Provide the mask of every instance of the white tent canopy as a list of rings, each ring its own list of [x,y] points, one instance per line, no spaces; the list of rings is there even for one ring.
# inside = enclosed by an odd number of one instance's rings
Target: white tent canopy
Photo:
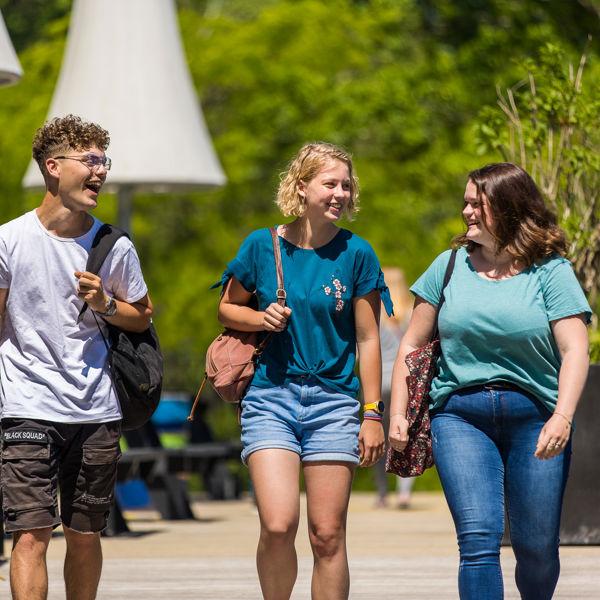
[[[23,74],[21,67],[4,22],[2,15],[0,10],[0,86],[12,85],[20,81]]]
[[[105,185],[107,191],[125,191],[128,197],[135,191],[161,192],[178,189],[193,189],[222,185],[226,180],[208,134],[187,66],[178,28],[174,0],[75,0],[62,67],[47,118],[74,113],[109,130],[111,142],[106,154],[114,160]],[[23,182],[25,188],[43,189],[43,180],[36,164],[31,162]]]

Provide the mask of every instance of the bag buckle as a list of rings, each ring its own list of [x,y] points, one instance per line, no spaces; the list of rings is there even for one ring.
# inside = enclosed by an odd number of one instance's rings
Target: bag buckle
[[[276,296],[278,300],[281,299],[285,300],[287,297],[287,295],[285,289],[278,288],[276,292]]]

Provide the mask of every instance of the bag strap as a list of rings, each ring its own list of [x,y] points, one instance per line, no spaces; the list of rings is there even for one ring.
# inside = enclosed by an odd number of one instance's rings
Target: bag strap
[[[277,279],[277,288],[276,295],[278,303],[282,306],[285,306],[286,294],[284,283],[282,264],[281,253],[279,238],[276,227],[271,227],[270,232],[272,237]]]
[[[277,301],[280,306],[285,306],[286,297],[287,295],[284,286],[281,252],[279,241],[279,238],[276,227],[271,227],[270,231],[272,238],[274,256],[277,280],[277,288],[276,293]],[[255,350],[253,354],[253,358],[260,356],[264,351],[269,341],[275,332],[271,331],[264,337]]]
[[[439,333],[438,328],[438,320],[440,311],[445,299],[444,291],[450,280],[454,267],[456,259],[457,250],[453,249],[451,253],[450,257],[445,273],[442,289],[435,316],[433,332],[430,341],[432,341],[437,338]]]
[[[130,237],[125,231],[109,224],[103,224],[96,233],[88,257],[86,267],[86,271],[94,274],[98,273],[108,254],[118,239],[123,236]],[[80,323],[88,307],[88,303],[84,303],[77,318],[77,323]]]

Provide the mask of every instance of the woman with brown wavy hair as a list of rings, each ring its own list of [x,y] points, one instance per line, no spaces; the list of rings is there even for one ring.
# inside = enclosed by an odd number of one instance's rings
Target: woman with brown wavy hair
[[[431,427],[435,462],[455,524],[460,551],[459,590],[461,600],[498,600],[503,598],[503,582],[500,564],[500,546],[504,528],[505,503],[517,565],[515,575],[518,589],[524,600],[551,600],[559,575],[558,537],[562,500],[569,468],[573,416],[586,379],[589,361],[586,323],[590,320],[591,310],[566,256],[567,240],[530,176],[522,168],[510,163],[492,163],[469,174],[462,214],[468,230],[453,241],[458,255],[439,316],[439,329],[442,351],[430,396]],[[408,441],[406,416],[407,394],[405,356],[427,342],[431,334],[450,251],[445,251],[432,264],[411,288],[416,297],[413,314],[394,367],[391,404],[390,445],[401,451]]]

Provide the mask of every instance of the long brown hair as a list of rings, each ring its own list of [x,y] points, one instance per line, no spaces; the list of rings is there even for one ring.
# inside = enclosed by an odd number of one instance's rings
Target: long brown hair
[[[468,178],[476,187],[479,202],[485,197],[495,224],[492,234],[497,241],[497,252],[506,251],[513,259],[523,262],[528,268],[545,259],[556,255],[565,256],[569,247],[565,233],[558,225],[556,216],[545,204],[539,189],[529,174],[523,168],[511,163],[491,163],[470,173]],[[479,244],[468,239],[465,232],[452,240],[452,247],[466,246],[468,252],[473,251]],[[485,225],[485,214],[483,210],[481,219]]]

